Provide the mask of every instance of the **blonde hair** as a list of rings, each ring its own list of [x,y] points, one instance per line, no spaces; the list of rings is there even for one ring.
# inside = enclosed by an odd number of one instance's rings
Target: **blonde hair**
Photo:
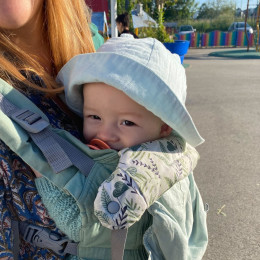
[[[85,53],[94,52],[94,46],[92,41],[92,37],[88,22],[90,21],[90,18],[87,7],[84,0],[45,0],[43,6],[43,15],[44,19],[43,28],[51,54],[54,73],[56,75],[63,65],[74,56],[78,54]],[[49,93],[60,93],[64,88],[59,87],[52,76],[47,73],[37,60],[29,55],[15,44],[9,38],[4,32],[0,30],[0,50],[1,54],[0,59],[0,77],[11,84],[17,87],[22,83],[36,89]],[[44,82],[47,88],[42,88],[29,81],[24,75],[32,72],[36,73]],[[19,84],[15,84],[18,80]]]

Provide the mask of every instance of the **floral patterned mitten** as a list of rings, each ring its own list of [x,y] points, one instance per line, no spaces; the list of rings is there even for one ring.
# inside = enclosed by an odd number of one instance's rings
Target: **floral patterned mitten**
[[[99,188],[97,196],[94,203],[94,212],[104,227],[111,229],[121,229],[128,228],[141,218],[146,209],[164,193],[175,184],[190,174],[196,166],[199,156],[196,150],[177,135],[172,135],[166,138],[145,143],[129,148],[124,149],[119,152],[120,158],[118,166],[108,179],[103,182]]]

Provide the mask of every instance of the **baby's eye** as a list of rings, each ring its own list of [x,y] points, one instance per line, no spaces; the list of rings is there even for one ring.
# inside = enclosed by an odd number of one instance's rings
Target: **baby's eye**
[[[133,122],[128,120],[124,120],[122,124],[122,125],[129,126],[133,126],[136,124]]]
[[[101,120],[101,118],[99,116],[95,115],[89,115],[89,118],[96,120]]]

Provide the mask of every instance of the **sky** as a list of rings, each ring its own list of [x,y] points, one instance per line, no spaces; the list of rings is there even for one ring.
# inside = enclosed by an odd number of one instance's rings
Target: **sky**
[[[247,5],[247,0],[233,0],[236,4],[236,6],[237,8],[241,8],[242,10],[246,9]],[[257,0],[249,0],[249,8],[255,8],[256,6],[259,1]],[[200,4],[206,3],[209,1],[207,0],[196,0],[199,4],[200,7],[202,5]],[[241,7],[242,5],[242,8]]]

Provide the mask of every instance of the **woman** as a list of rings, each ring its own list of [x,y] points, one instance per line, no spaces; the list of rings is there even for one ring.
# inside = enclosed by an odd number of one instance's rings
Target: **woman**
[[[140,38],[137,35],[129,30],[130,22],[129,14],[126,11],[125,13],[118,15],[118,17],[116,19],[116,23],[118,31],[120,35],[123,34],[129,34],[133,35],[134,38]]]
[[[84,0],[0,0],[0,47],[1,51],[0,64],[0,77],[24,94],[38,106],[46,115],[53,126],[65,129],[80,138],[75,117],[55,94],[60,93],[64,90],[56,84],[55,79],[57,73],[68,60],[77,54],[89,52],[95,52],[87,19],[87,10]],[[33,173],[28,166],[0,140],[0,258],[7,259],[16,258],[13,248],[17,245],[14,241],[18,238],[12,227],[17,222],[26,222],[56,230],[55,224],[48,216],[35,187]],[[19,255],[20,259],[62,259],[63,257],[45,248],[36,247],[20,239],[20,250]]]

